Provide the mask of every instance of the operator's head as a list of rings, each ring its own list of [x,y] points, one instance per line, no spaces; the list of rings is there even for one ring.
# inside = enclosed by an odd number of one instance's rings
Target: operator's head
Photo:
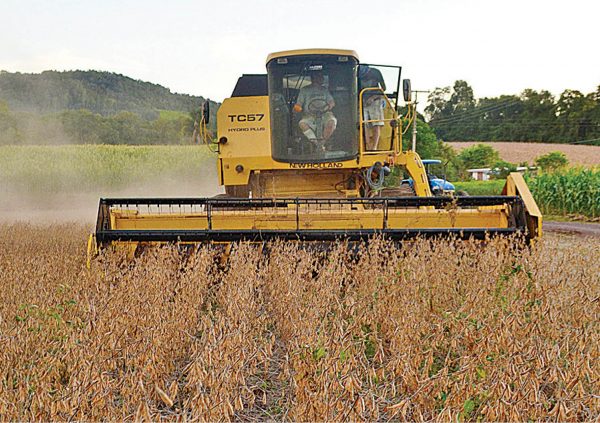
[[[312,83],[318,85],[323,85],[324,81],[324,77],[322,72],[320,71],[315,71],[310,74],[311,80]]]

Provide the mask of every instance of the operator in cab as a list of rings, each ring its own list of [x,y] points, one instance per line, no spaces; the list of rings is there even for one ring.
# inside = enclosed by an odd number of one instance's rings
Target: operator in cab
[[[325,144],[335,131],[337,124],[337,119],[331,111],[335,106],[335,102],[332,95],[324,85],[324,77],[322,71],[315,71],[310,74],[311,84],[300,89],[296,103],[292,110],[297,113],[303,112],[302,118],[299,123],[299,127],[306,138],[317,147],[318,150],[325,151]]]
[[[385,102],[382,94],[386,88],[384,79],[380,71],[376,68],[370,67],[367,65],[359,65],[359,92],[368,88],[378,88],[381,90],[369,90],[364,92],[363,97],[363,119],[368,122],[366,126],[366,149],[370,151],[379,150],[379,142],[381,131],[381,127],[384,126],[384,108]]]

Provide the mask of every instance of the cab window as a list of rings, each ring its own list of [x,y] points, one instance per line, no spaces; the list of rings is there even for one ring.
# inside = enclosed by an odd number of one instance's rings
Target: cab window
[[[356,157],[358,153],[358,121],[357,62],[354,58],[346,56],[319,56],[311,55],[274,59],[267,64],[270,107],[272,152],[275,160],[287,162],[323,162],[349,160]]]

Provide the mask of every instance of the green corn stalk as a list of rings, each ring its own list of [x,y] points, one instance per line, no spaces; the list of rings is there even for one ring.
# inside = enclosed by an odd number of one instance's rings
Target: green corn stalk
[[[594,218],[600,216],[600,168],[584,168],[578,167],[559,172],[539,174],[535,177],[528,177],[529,186],[535,198],[543,213],[562,214],[568,214],[575,213]]]

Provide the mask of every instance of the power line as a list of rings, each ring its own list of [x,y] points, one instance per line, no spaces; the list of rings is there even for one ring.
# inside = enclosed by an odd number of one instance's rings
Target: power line
[[[450,121],[478,115],[484,113],[507,107],[518,103],[518,100],[511,100],[503,103],[494,105],[484,106],[471,110],[453,115],[446,118],[438,119],[432,119],[431,123],[432,122],[439,122]]]
[[[432,124],[463,120],[467,118],[471,118],[480,115],[512,106],[521,103],[521,100],[512,100],[501,104],[486,106],[479,107],[472,110],[460,113],[446,118],[440,119],[433,119],[429,122]]]
[[[514,127],[514,126],[525,127],[567,127],[571,128],[576,127],[592,128],[596,127],[600,128],[600,124],[596,123],[571,123],[549,122],[546,123],[542,122],[531,122],[529,123],[518,120],[499,120],[497,121],[479,121],[471,123],[457,123],[446,126],[446,124],[442,125],[444,129],[468,126],[469,127],[488,126],[492,125],[496,126],[500,126],[504,125]],[[431,127],[435,129],[436,125],[432,122]]]
[[[477,106],[472,110],[456,114],[455,115],[440,119],[433,119],[427,123],[433,126],[441,124],[445,125],[450,123],[473,119],[479,116],[483,116],[488,113],[497,111],[523,102],[519,99],[515,99],[499,104],[479,107]],[[599,124],[589,123],[582,122],[579,126],[594,126]],[[536,117],[535,121],[555,121],[551,118],[547,118],[537,119]],[[521,115],[528,113],[523,111],[515,111]],[[490,119],[505,119],[501,117],[490,117]]]
[[[468,124],[495,124],[493,123],[509,124],[515,122],[526,125],[543,125],[578,126],[582,127],[591,126],[600,126],[600,123],[595,122],[591,122],[588,120],[581,119],[580,121],[561,121],[557,118],[554,119],[550,118],[531,118],[530,123],[526,123],[527,116],[513,117],[507,117],[495,116],[475,121]],[[434,127],[438,125],[447,125],[454,122],[450,122],[435,120],[433,120],[428,123]],[[456,120],[458,123],[465,118],[460,120]],[[456,124],[461,126],[461,123]]]

